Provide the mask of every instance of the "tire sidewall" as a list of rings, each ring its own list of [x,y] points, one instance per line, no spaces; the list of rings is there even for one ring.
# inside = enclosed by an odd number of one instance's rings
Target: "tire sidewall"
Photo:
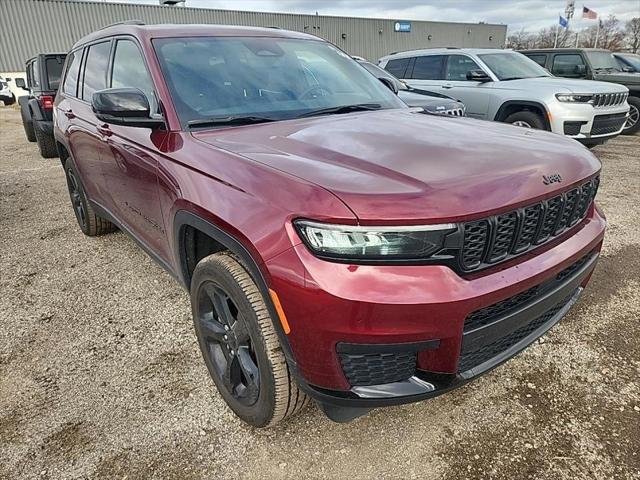
[[[229,406],[241,419],[254,426],[263,426],[269,424],[275,409],[276,396],[272,365],[265,349],[265,344],[256,315],[246,295],[232,274],[219,262],[212,259],[201,262],[196,268],[191,284],[191,301],[194,325],[200,349],[211,377],[221,395]],[[251,406],[244,405],[234,398],[224,385],[216,369],[206,353],[207,346],[205,341],[198,333],[197,325],[199,308],[198,303],[198,295],[201,288],[207,282],[212,282],[224,291],[232,298],[243,317],[253,345],[260,377],[260,389],[258,400]],[[245,269],[241,267],[245,273],[249,276]]]
[[[532,129],[546,130],[546,128],[543,121],[537,113],[526,111],[521,111],[512,114],[507,117],[506,123],[512,124],[519,120],[525,122],[530,125]],[[525,126],[520,128],[526,128]]]
[[[65,179],[67,183],[69,193],[69,197],[75,217],[80,228],[83,233],[88,235],[89,229],[89,221],[88,216],[89,214],[88,203],[83,184],[76,167],[70,155],[65,162],[64,167],[65,175]],[[71,184],[67,174],[70,170],[73,174],[79,187],[82,204],[85,210],[85,225],[83,225],[78,217],[77,213],[73,204],[73,200],[71,197]]]
[[[640,130],[640,117],[635,125],[629,129],[623,127],[622,134],[626,135],[630,135],[634,134]],[[636,97],[628,97],[627,102],[630,106],[630,108],[635,108],[640,113],[640,98]]]

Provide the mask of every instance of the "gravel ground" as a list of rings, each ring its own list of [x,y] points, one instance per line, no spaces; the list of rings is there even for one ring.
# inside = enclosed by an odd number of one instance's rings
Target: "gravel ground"
[[[568,316],[545,337],[509,363],[461,389],[424,403],[378,410],[350,424],[333,424],[314,406],[272,430],[254,430],[236,419],[216,392],[200,357],[192,327],[187,294],[122,232],[97,238],[84,237],[76,226],[59,161],[40,159],[35,144],[26,143],[17,109],[2,108],[0,116],[0,479],[128,478],[132,479],[297,478],[490,478],[640,478],[640,228],[640,137],[620,137],[594,151],[604,164],[599,200],[610,222],[602,257],[589,287]]]

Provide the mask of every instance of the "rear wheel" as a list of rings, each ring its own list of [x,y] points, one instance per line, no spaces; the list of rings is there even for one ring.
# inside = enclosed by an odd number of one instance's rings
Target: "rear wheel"
[[[640,129],[640,98],[636,97],[628,97],[627,101],[630,107],[629,115],[626,123],[623,129],[622,134],[627,135],[631,135],[637,133]]]
[[[68,189],[73,209],[79,226],[83,233],[88,236],[96,236],[112,232],[116,229],[115,225],[109,221],[97,215],[88,201],[83,187],[75,168],[71,158],[67,158],[64,166]]]
[[[35,142],[36,140],[33,123],[32,119],[28,111],[25,111],[25,107],[21,104],[21,115],[22,121],[26,136],[29,142]]]
[[[40,126],[37,121],[33,121],[33,126],[35,137],[40,153],[43,158],[54,158],[58,156],[57,150],[54,137],[50,134],[46,133]]]
[[[543,118],[539,114],[529,111],[522,111],[516,112],[506,117],[505,122],[513,125],[527,128],[531,128],[535,129],[546,130],[546,127]]]
[[[264,300],[253,279],[233,255],[227,252],[221,252],[209,256],[200,261],[194,271],[191,287],[191,301],[195,328],[200,348],[209,372],[221,395],[229,406],[242,420],[256,427],[271,426],[299,411],[309,402],[309,398],[300,390],[289,370],[270,315]]]

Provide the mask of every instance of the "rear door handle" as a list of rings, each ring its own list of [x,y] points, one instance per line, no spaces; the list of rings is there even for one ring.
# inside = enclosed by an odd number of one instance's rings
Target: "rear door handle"
[[[445,84],[444,85],[443,83],[442,88],[446,89],[450,89],[454,87],[454,85],[449,83]]]
[[[64,115],[68,118],[71,119],[75,118],[75,115],[71,109],[69,109],[64,111]]]
[[[97,127],[97,131],[103,136],[108,137],[112,135],[112,132],[108,126],[108,125],[105,124],[105,125]]]

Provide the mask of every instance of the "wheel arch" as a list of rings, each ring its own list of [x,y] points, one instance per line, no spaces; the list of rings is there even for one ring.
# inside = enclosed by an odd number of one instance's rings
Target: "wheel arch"
[[[519,111],[531,111],[539,114],[544,122],[546,129],[550,131],[549,113],[545,106],[541,103],[536,101],[520,100],[509,100],[501,104],[493,120],[502,122],[510,115]]]

